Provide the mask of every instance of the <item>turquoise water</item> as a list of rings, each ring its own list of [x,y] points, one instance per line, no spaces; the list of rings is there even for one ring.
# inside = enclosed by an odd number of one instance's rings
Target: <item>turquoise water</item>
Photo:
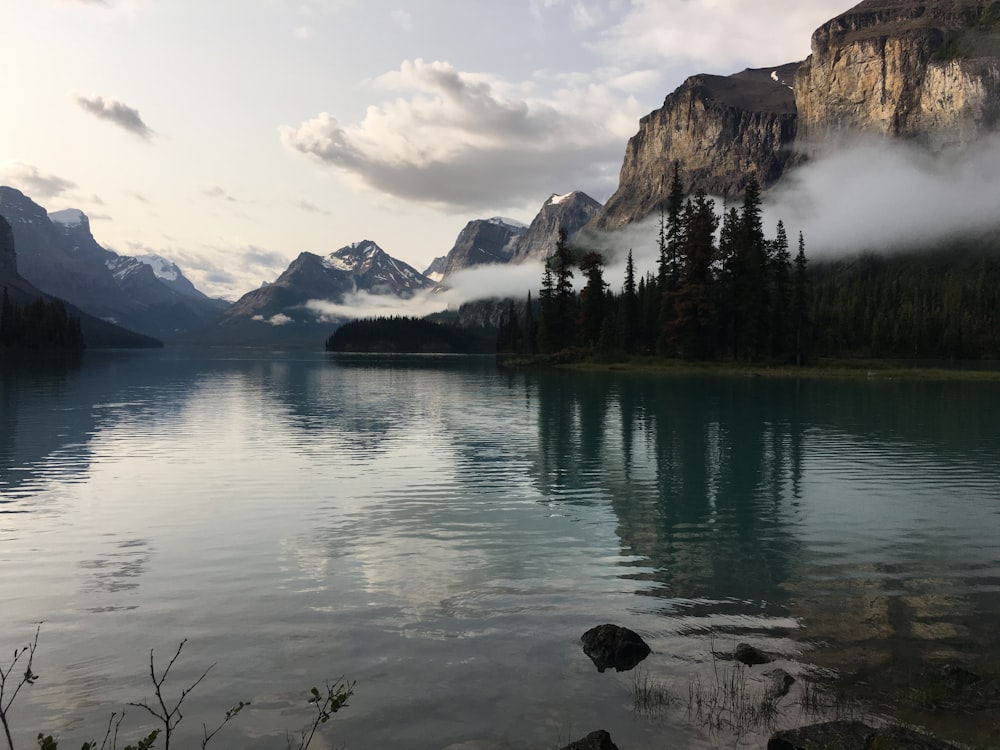
[[[10,718],[20,747],[32,747],[38,730],[60,734],[69,746],[102,736],[109,712],[149,695],[149,649],[165,664],[183,638],[189,639],[167,685],[179,689],[216,664],[187,702],[178,746],[196,746],[202,730],[239,699],[254,703],[210,747],[279,747],[309,720],[307,689],[342,675],[357,681],[356,695],[313,747],[384,748],[555,748],[600,726],[624,748],[758,746],[766,731],[711,731],[686,711],[691,685],[710,684],[721,665],[714,656],[743,640],[785,656],[778,664],[800,677],[822,669],[894,668],[958,661],[973,667],[997,656],[1000,588],[1000,385],[974,382],[806,381],[498,371],[489,359],[337,357],[322,354],[168,351],[86,354],[81,362],[0,368],[0,654],[29,641],[37,621],[43,621],[35,670],[42,678],[20,695]],[[643,635],[655,651],[640,667],[639,678],[662,682],[682,698],[655,716],[633,711],[633,673],[599,673],[579,649],[579,635],[603,621],[625,624]],[[787,699],[779,723],[801,722],[800,681]],[[143,720],[132,708],[124,726],[137,736]]]

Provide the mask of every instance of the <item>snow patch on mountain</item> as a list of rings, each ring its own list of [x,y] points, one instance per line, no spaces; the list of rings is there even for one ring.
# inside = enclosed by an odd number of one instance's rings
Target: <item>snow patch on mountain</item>
[[[152,254],[144,255],[133,256],[140,262],[151,267],[156,277],[166,281],[176,281],[180,274],[180,270],[173,262],[166,259],[161,256]]]
[[[87,217],[85,213],[78,209],[72,208],[53,212],[48,212],[49,219],[55,223],[67,227],[75,227],[83,225],[87,222]]]
[[[496,225],[504,225],[516,228],[526,229],[528,225],[512,218],[496,216],[498,217],[493,217],[487,220],[488,223]]]
[[[554,194],[548,199],[547,204],[550,205],[557,205],[562,203],[567,200],[571,199],[576,193],[575,191],[562,195]]]

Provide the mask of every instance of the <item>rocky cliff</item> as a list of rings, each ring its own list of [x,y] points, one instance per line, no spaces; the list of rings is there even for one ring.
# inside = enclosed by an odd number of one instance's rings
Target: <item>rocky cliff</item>
[[[794,63],[774,68],[749,70],[727,77],[708,75],[693,76],[666,98],[663,106],[641,120],[639,132],[628,142],[618,188],[595,223],[598,228],[613,229],[652,213],[665,198],[669,188],[672,163],[680,163],[682,181],[687,192],[700,187],[715,195],[733,195],[741,193],[749,174],[755,174],[760,184],[771,184],[781,175],[791,155],[796,132],[796,104],[792,85],[798,64]]]
[[[522,224],[498,217],[470,221],[460,233],[453,248],[447,254],[442,273],[445,278],[460,270],[478,265],[491,264],[501,264],[510,262],[515,241],[525,233],[526,227]]]
[[[764,187],[774,184],[790,165],[841,142],[843,137],[861,133],[913,139],[935,150],[966,147],[986,134],[1000,130],[1000,3],[995,0],[866,0],[821,26],[812,36],[812,51],[807,60],[771,69],[749,70],[727,77],[701,75],[690,78],[666,99],[663,107],[644,118],[626,150],[619,188],[592,226],[610,230],[654,213],[665,195],[674,161],[679,163],[686,192],[700,187],[717,196],[740,196],[748,174],[753,173]]]
[[[517,241],[512,253],[511,262],[518,263],[528,260],[543,260],[553,253],[560,229],[565,229],[570,238],[596,216],[603,209],[600,203],[581,191],[574,191],[567,194],[550,196],[543,205],[525,233]]]

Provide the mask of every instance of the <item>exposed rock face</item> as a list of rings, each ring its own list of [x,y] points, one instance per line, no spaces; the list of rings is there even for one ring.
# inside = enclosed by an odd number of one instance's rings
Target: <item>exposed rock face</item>
[[[812,36],[812,53],[796,75],[795,88],[801,138],[812,146],[844,132],[864,132],[914,138],[935,148],[968,145],[985,131],[995,129],[1000,113],[1000,42],[996,34],[1000,20],[991,0],[931,0],[924,2],[897,0],[866,0],[820,27]]]
[[[714,195],[734,195],[742,192],[749,174],[754,174],[761,185],[769,185],[780,177],[791,155],[796,133],[795,95],[791,87],[798,62],[775,68],[749,70],[727,77],[708,75],[693,76],[666,98],[663,107],[641,119],[639,132],[628,142],[618,188],[595,223],[598,228],[613,229],[650,214],[664,201],[669,190],[673,162],[679,162],[682,183],[687,193],[701,187]]]
[[[775,183],[789,166],[825,148],[837,147],[843,138],[859,133],[912,139],[934,150],[967,147],[986,134],[1000,130],[1000,5],[994,0],[866,0],[821,26],[812,36],[812,53],[806,61],[773,69],[747,70],[729,77],[703,75],[690,78],[666,99],[662,108],[645,117],[627,147],[618,189],[592,227],[611,230],[654,213],[667,194],[673,163],[678,162],[685,192],[703,188],[712,195],[740,196],[751,172],[764,188]]]
[[[575,191],[564,195],[552,195],[545,202],[525,233],[517,241],[512,253],[511,262],[518,263],[528,260],[543,260],[553,253],[560,229],[565,229],[570,238],[598,215],[602,208],[600,203],[581,191]]]
[[[444,279],[458,271],[479,265],[508,263],[511,259],[515,242],[528,230],[524,225],[505,219],[497,217],[470,221],[459,234],[455,244],[446,257],[443,270]]]

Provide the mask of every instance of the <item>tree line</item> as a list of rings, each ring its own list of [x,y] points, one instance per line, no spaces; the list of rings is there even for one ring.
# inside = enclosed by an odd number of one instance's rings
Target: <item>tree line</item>
[[[773,240],[764,237],[760,185],[751,175],[741,208],[731,207],[721,216],[715,212],[715,202],[700,190],[692,197],[685,198],[675,163],[668,196],[660,212],[657,269],[638,278],[631,250],[628,254],[624,284],[619,294],[611,291],[604,278],[605,258],[594,250],[573,251],[563,230],[545,267],[537,304],[529,296],[522,315],[511,302],[498,332],[498,351],[547,355],[568,351],[658,355],[693,360],[724,359],[758,361],[803,362],[810,353],[809,290],[804,239],[800,233],[794,260],[783,223],[779,222]],[[584,284],[578,293],[573,287],[574,270],[581,272]]]
[[[751,176],[741,206],[731,206],[720,215],[703,191],[685,199],[675,164],[668,196],[661,209],[657,241],[659,253],[655,270],[639,276],[629,250],[623,287],[613,292],[604,278],[604,256],[591,250],[571,247],[562,232],[545,268],[537,298],[509,303],[498,329],[498,352],[572,359],[588,356],[657,355],[670,358],[802,364],[817,357],[854,358],[1000,359],[1000,237],[990,235],[947,241],[932,249],[891,254],[864,253],[847,258],[807,262],[803,235],[799,233],[794,256],[784,224],[779,221],[771,238],[763,233],[760,186]],[[577,272],[583,278],[579,292],[573,284]]]
[[[0,349],[55,349],[82,350],[85,345],[79,317],[69,315],[63,302],[56,299],[48,301],[40,298],[21,306],[13,301],[5,286],[0,307]]]

